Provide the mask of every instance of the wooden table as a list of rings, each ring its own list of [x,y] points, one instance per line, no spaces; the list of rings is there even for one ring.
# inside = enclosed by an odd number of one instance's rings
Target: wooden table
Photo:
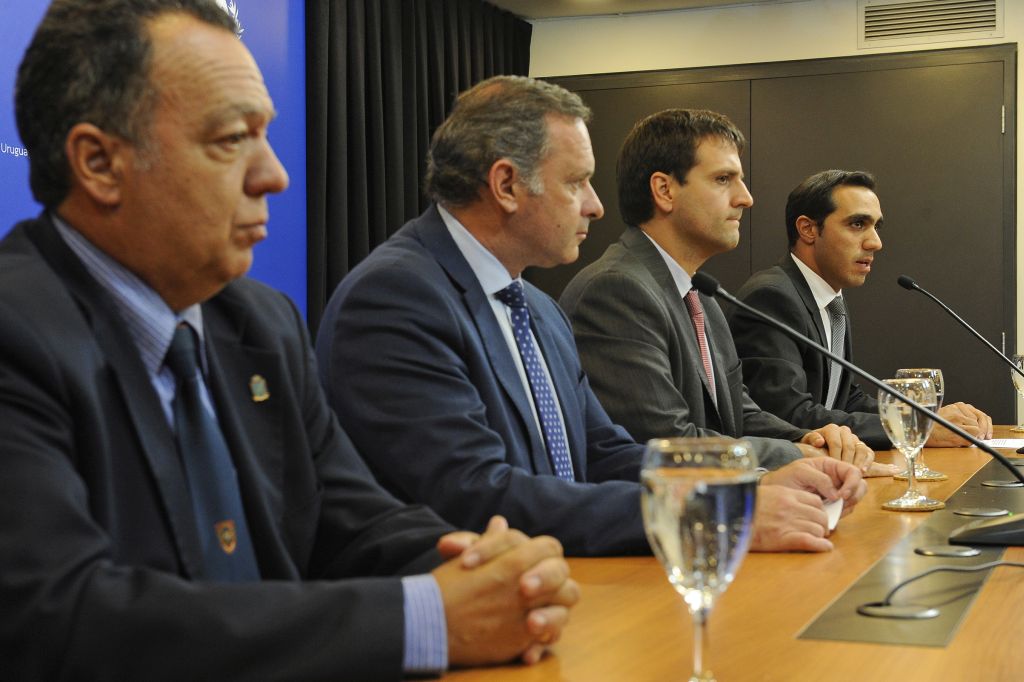
[[[869,480],[869,493],[852,514],[843,519],[831,537],[836,549],[824,554],[748,554],[734,582],[716,606],[711,619],[711,667],[718,680],[831,680],[842,682],[853,680],[1024,680],[1024,569],[1002,568],[993,571],[950,644],[943,648],[901,646],[797,639],[801,630],[902,538],[927,518],[927,513],[889,512],[880,509],[881,502],[899,496],[907,482],[881,478]],[[582,598],[562,639],[540,664],[530,667],[516,665],[448,673],[444,680],[598,682],[687,680],[691,670],[692,624],[681,599],[670,587],[659,564],[652,557],[571,559],[572,574],[582,587]],[[929,465],[949,475],[949,481],[923,484],[929,495],[945,500],[990,458],[975,448],[925,450]],[[1004,559],[1024,562],[1024,548],[1008,548]],[[893,461],[894,452],[878,453],[879,461]],[[995,435],[1012,436],[1004,427]]]

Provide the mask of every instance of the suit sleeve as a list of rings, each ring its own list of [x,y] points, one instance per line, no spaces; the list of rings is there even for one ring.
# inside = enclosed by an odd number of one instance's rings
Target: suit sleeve
[[[650,291],[634,277],[616,272],[604,272],[589,280],[572,303],[570,316],[583,365],[602,404],[614,418],[640,439],[668,436],[709,437],[723,435],[711,429],[698,426],[689,401],[703,399],[703,395],[686,395],[673,374],[671,338],[673,323],[662,297]],[[734,393],[743,399],[744,433],[756,446],[764,465],[774,468],[801,456],[792,442],[776,439],[775,435],[799,437],[804,432],[769,414],[762,413],[742,386]],[[741,382],[740,368],[719,367],[721,376]],[[723,319],[719,332],[727,337],[728,331]]]
[[[729,320],[737,350],[743,362],[744,379],[755,401],[763,408],[797,426],[812,429],[832,423],[847,426],[871,448],[888,449],[891,445],[883,430],[877,412],[872,412],[874,402],[853,384],[850,395],[859,397],[848,402],[848,410],[828,409],[812,395],[804,367],[814,350],[800,344],[782,332],[744,312],[737,309],[732,311]],[[775,284],[753,288],[742,297],[745,303],[772,316],[779,321],[808,336],[814,336],[806,313],[798,299],[789,295]]]
[[[310,560],[323,581],[280,580],[232,585],[188,581],[167,568],[119,561],[119,550],[105,529],[116,503],[116,474],[97,478],[108,452],[88,444],[102,443],[102,434],[87,436],[104,411],[120,407],[84,403],[91,387],[74,377],[68,353],[79,367],[94,360],[95,346],[52,338],[24,323],[24,313],[0,305],[0,452],[5,466],[0,481],[0,572],[0,654],[5,676],[14,679],[145,679],[152,680],[401,679],[403,637],[401,580],[388,574],[419,562],[437,563],[429,548],[447,527],[431,515],[403,508],[372,484],[322,404],[310,364],[296,378],[299,388],[293,397],[306,413],[315,452],[289,450],[286,456],[312,458],[319,473],[325,510],[323,534]],[[108,381],[101,363],[89,382]],[[291,360],[302,363],[302,350]]]
[[[318,339],[321,370],[331,404],[376,476],[401,499],[427,504],[450,523],[480,531],[493,514],[503,514],[513,526],[531,535],[548,534],[560,539],[568,555],[601,555],[649,552],[640,516],[635,447],[631,480],[603,480],[599,483],[566,481],[512,464],[501,434],[490,425],[488,406],[474,382],[475,373],[489,372],[478,332],[446,290],[428,277],[412,275],[402,264],[386,263],[355,274],[334,297]],[[613,451],[608,451],[602,480],[624,465]]]

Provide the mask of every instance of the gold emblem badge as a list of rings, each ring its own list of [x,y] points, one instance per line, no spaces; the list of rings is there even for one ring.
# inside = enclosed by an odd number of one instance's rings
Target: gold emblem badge
[[[265,378],[258,374],[256,374],[251,377],[249,384],[249,388],[254,402],[262,402],[269,399],[270,395]]]
[[[235,550],[237,546],[237,536],[234,521],[229,519],[215,523],[214,527],[221,549],[227,554],[232,554]]]

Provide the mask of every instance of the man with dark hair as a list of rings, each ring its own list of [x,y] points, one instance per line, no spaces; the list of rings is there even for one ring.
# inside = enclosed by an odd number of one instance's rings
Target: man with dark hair
[[[738,291],[739,298],[847,358],[852,360],[852,332],[841,290],[864,285],[876,253],[883,247],[879,232],[884,222],[872,174],[863,171],[825,170],[807,178],[789,194],[785,211],[789,253],[774,266],[756,273]],[[743,375],[754,399],[766,410],[808,429],[826,423],[844,424],[872,447],[886,449],[892,447],[879,418],[876,399],[862,392],[842,367],[738,308],[730,313],[729,322],[743,366]],[[980,439],[992,437],[991,417],[966,403],[953,403],[940,408],[941,415]],[[942,426],[934,429],[926,445],[944,447],[969,444]]]
[[[582,270],[567,286],[560,301],[570,318],[583,365],[600,400],[611,416],[640,440],[668,436],[713,436],[747,437],[755,443],[763,465],[773,468],[803,456],[830,455],[855,462],[866,472],[874,455],[844,427],[828,426],[815,431],[798,428],[760,409],[747,393],[725,319],[717,303],[691,289],[690,277],[709,257],[732,249],[738,244],[740,215],[753,201],[743,181],[739,155],[744,143],[743,135],[727,117],[705,110],[669,109],[651,115],[637,123],[624,141],[618,158],[617,177],[622,218],[630,227],[598,260]]]
[[[246,278],[254,245],[266,236],[267,194],[284,190],[289,179],[265,137],[274,111],[259,69],[235,34],[236,24],[210,0],[57,0],[51,5],[25,54],[17,79],[16,118],[30,158],[32,190],[45,209],[40,218],[19,223],[0,244],[0,561],[0,668],[5,679],[324,679],[397,680],[409,672],[437,672],[447,666],[536,658],[559,633],[579,592],[553,538],[528,539],[495,517],[483,537],[457,532],[426,508],[405,506],[378,486],[334,418],[320,391],[303,320],[286,297]]]
[[[550,266],[575,260],[591,220],[600,218],[604,210],[590,183],[595,164],[586,123],[590,112],[577,95],[556,86],[528,78],[504,76],[486,80],[460,95],[451,114],[434,134],[428,162],[427,190],[437,203],[397,232],[346,276],[330,299],[317,340],[318,365],[330,403],[379,480],[400,499],[428,504],[448,521],[474,529],[498,512],[525,532],[551,534],[562,542],[568,555],[603,555],[648,552],[640,511],[639,469],[643,448],[608,418],[582,371],[568,323],[555,302],[519,277],[528,265]],[[829,550],[821,499],[843,495],[849,507],[866,489],[856,468],[841,461],[820,459],[767,474],[759,494],[753,548]]]

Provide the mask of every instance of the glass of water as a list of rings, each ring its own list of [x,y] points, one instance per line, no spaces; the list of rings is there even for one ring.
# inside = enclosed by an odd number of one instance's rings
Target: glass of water
[[[717,599],[732,581],[750,543],[758,477],[756,456],[749,442],[724,438],[669,438],[652,440],[647,443],[641,471],[643,520],[648,540],[655,555],[667,573],[669,582],[685,601],[694,621],[694,652],[692,682],[715,680],[708,666],[709,641],[707,635],[708,618]]]
[[[933,425],[932,420],[885,391],[879,390],[878,396],[880,417],[887,436],[906,458],[908,489],[902,496],[883,504],[883,509],[901,511],[928,511],[944,508],[944,503],[926,496],[918,490],[915,471],[915,459],[926,441]],[[899,393],[923,407],[934,410],[937,402],[933,381],[925,378],[900,378],[896,379],[886,379],[885,383]]]
[[[914,368],[910,369],[899,369],[896,373],[896,378],[924,378],[931,379],[935,388],[936,396],[936,410],[942,407],[944,394],[944,381],[941,369],[931,368]],[[918,481],[938,481],[947,480],[948,476],[943,473],[930,469],[924,461],[924,454],[922,450],[918,455],[915,461],[915,476]],[[897,480],[905,480],[908,472],[904,471],[894,476]]]

